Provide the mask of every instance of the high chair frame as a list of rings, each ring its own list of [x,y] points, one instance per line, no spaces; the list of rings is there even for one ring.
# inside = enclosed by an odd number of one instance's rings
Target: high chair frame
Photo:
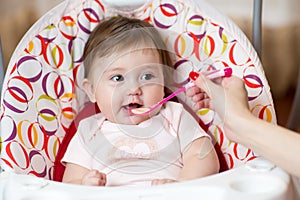
[[[252,29],[252,42],[255,49],[259,56],[261,56],[261,51],[262,51],[261,47],[262,39],[262,8],[263,0],[254,0],[253,3],[253,12]]]
[[[1,36],[0,38],[0,100],[1,98],[2,87],[4,76],[5,70],[4,65],[3,52],[2,47]]]

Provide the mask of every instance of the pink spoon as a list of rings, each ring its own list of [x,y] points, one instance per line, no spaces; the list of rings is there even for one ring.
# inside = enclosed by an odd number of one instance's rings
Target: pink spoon
[[[136,115],[140,116],[148,114],[166,102],[172,98],[176,96],[180,93],[184,91],[193,86],[194,86],[194,84],[193,82],[189,82],[179,89],[160,101],[156,104],[148,108],[148,107],[135,108],[130,110],[130,113]],[[214,79],[222,77],[230,77],[232,74],[232,68],[227,67],[222,69],[207,72],[204,74],[207,78],[211,79]]]

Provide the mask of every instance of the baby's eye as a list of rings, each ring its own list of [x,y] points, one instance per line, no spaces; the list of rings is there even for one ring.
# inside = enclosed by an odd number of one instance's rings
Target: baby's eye
[[[116,81],[114,82],[119,82],[124,80],[124,77],[121,75],[116,75],[112,77],[111,80]]]
[[[140,78],[143,80],[150,80],[155,77],[153,74],[147,73],[149,74],[145,74]]]

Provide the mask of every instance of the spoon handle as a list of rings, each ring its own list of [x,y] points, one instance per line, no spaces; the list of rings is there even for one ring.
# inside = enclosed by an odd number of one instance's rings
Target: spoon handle
[[[190,81],[182,87],[177,90],[156,104],[152,106],[146,111],[140,113],[136,113],[131,110],[130,111],[132,114],[139,115],[139,116],[147,114],[151,112],[155,109],[180,93],[191,87],[195,85],[194,83]],[[232,68],[228,68],[225,68],[208,72],[204,73],[204,74],[207,78],[212,79],[223,77],[230,77],[232,74]]]

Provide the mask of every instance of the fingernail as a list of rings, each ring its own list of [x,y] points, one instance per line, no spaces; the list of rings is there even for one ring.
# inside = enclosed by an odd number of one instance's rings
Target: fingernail
[[[192,71],[189,73],[189,77],[194,81],[199,77],[199,73],[195,72],[196,71]]]

